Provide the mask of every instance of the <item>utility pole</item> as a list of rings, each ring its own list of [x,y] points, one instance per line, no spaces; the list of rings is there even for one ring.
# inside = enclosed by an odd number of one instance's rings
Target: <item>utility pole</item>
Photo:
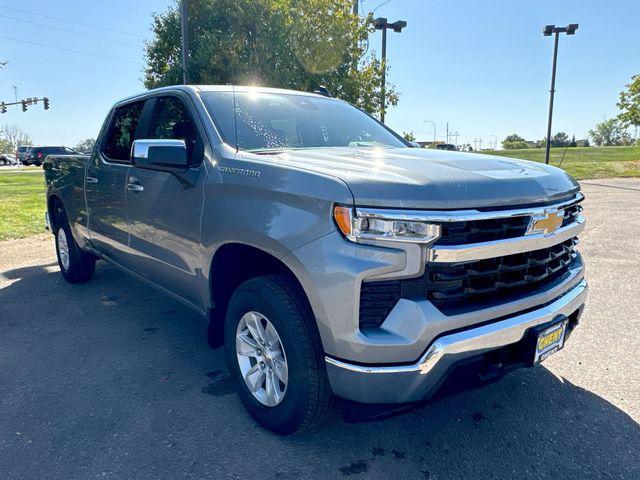
[[[187,85],[190,83],[189,68],[189,53],[188,48],[189,44],[188,27],[188,13],[190,0],[181,0],[181,29],[182,51],[182,62],[183,80],[183,84]]]
[[[548,36],[555,35],[554,42],[550,95],[547,132],[545,150],[545,163],[549,164],[551,137],[552,122],[555,87],[556,72],[559,37],[559,33],[565,33],[568,35],[574,35],[576,30],[578,29],[578,24],[570,24],[565,27],[557,27],[554,25],[546,25],[543,30],[543,35]]]
[[[450,123],[446,122],[446,143],[449,144],[449,124]]]
[[[15,85],[13,85],[14,93],[14,99],[16,103],[18,99],[18,87]]]
[[[455,147],[456,145],[456,149],[457,151],[458,143],[458,137],[461,135],[457,132],[455,132],[450,135],[455,138],[454,143]]]
[[[387,18],[379,17],[374,20],[373,24],[375,29],[382,31],[382,64],[381,99],[380,120],[383,124],[385,120],[386,88],[386,49],[387,37],[386,33],[387,29],[393,29],[394,32],[401,33],[402,29],[406,27],[407,23],[408,22],[399,20],[393,23],[388,23]]]

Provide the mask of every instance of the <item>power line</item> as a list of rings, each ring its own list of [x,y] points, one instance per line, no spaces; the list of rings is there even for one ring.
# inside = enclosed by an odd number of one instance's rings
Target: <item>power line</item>
[[[17,42],[31,45],[35,46],[48,48],[71,53],[100,58],[118,61],[138,65],[143,65],[139,62],[113,57],[70,49],[28,41],[4,36],[0,36],[0,38]]]
[[[126,42],[109,38],[91,34],[66,29],[45,24],[3,15],[0,14],[0,18],[4,18],[12,20],[26,23],[39,26],[70,33],[103,40],[131,46],[139,47],[140,45],[128,42]]]
[[[113,32],[140,38],[144,38],[144,36],[124,31],[109,28],[97,25],[88,24],[80,22],[65,19],[60,17],[52,16],[30,11],[6,6],[0,5],[0,9],[1,8],[13,11],[55,20],[77,25]]]

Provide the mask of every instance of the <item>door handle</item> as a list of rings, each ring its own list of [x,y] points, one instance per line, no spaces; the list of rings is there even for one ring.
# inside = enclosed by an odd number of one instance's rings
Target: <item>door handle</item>
[[[98,183],[98,179],[95,177],[87,176],[86,178],[86,182],[92,184],[96,184]]]
[[[127,190],[133,192],[141,192],[145,189],[144,188],[142,185],[135,183],[130,183],[128,184],[127,185]]]

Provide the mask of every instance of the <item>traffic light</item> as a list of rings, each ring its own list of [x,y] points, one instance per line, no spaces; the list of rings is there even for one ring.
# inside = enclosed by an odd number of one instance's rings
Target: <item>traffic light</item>
[[[45,97],[41,100],[43,100],[44,106],[44,110],[48,110],[49,108],[49,101],[48,97]]]
[[[22,111],[25,112],[27,111],[27,102],[24,100],[22,100],[21,103],[22,107]]]
[[[6,106],[4,102],[1,102],[0,105],[0,113],[4,114],[5,112],[6,114],[7,110]]]

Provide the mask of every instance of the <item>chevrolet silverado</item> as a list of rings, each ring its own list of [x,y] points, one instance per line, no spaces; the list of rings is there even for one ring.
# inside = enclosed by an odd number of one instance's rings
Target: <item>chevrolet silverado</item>
[[[325,95],[265,88],[226,86],[178,86],[151,90],[116,103],[108,114],[91,155],[50,155],[45,161],[47,220],[54,236],[61,275],[71,283],[89,281],[97,259],[103,259],[185,303],[208,319],[208,343],[213,347],[225,345],[229,370],[245,408],[262,426],[284,435],[315,426],[330,414],[335,397],[367,404],[403,404],[428,399],[459,370],[490,380],[515,367],[534,366],[562,348],[583,312],[587,290],[577,236],[584,228],[579,185],[564,170],[538,163],[498,157],[417,148],[360,109]]]

